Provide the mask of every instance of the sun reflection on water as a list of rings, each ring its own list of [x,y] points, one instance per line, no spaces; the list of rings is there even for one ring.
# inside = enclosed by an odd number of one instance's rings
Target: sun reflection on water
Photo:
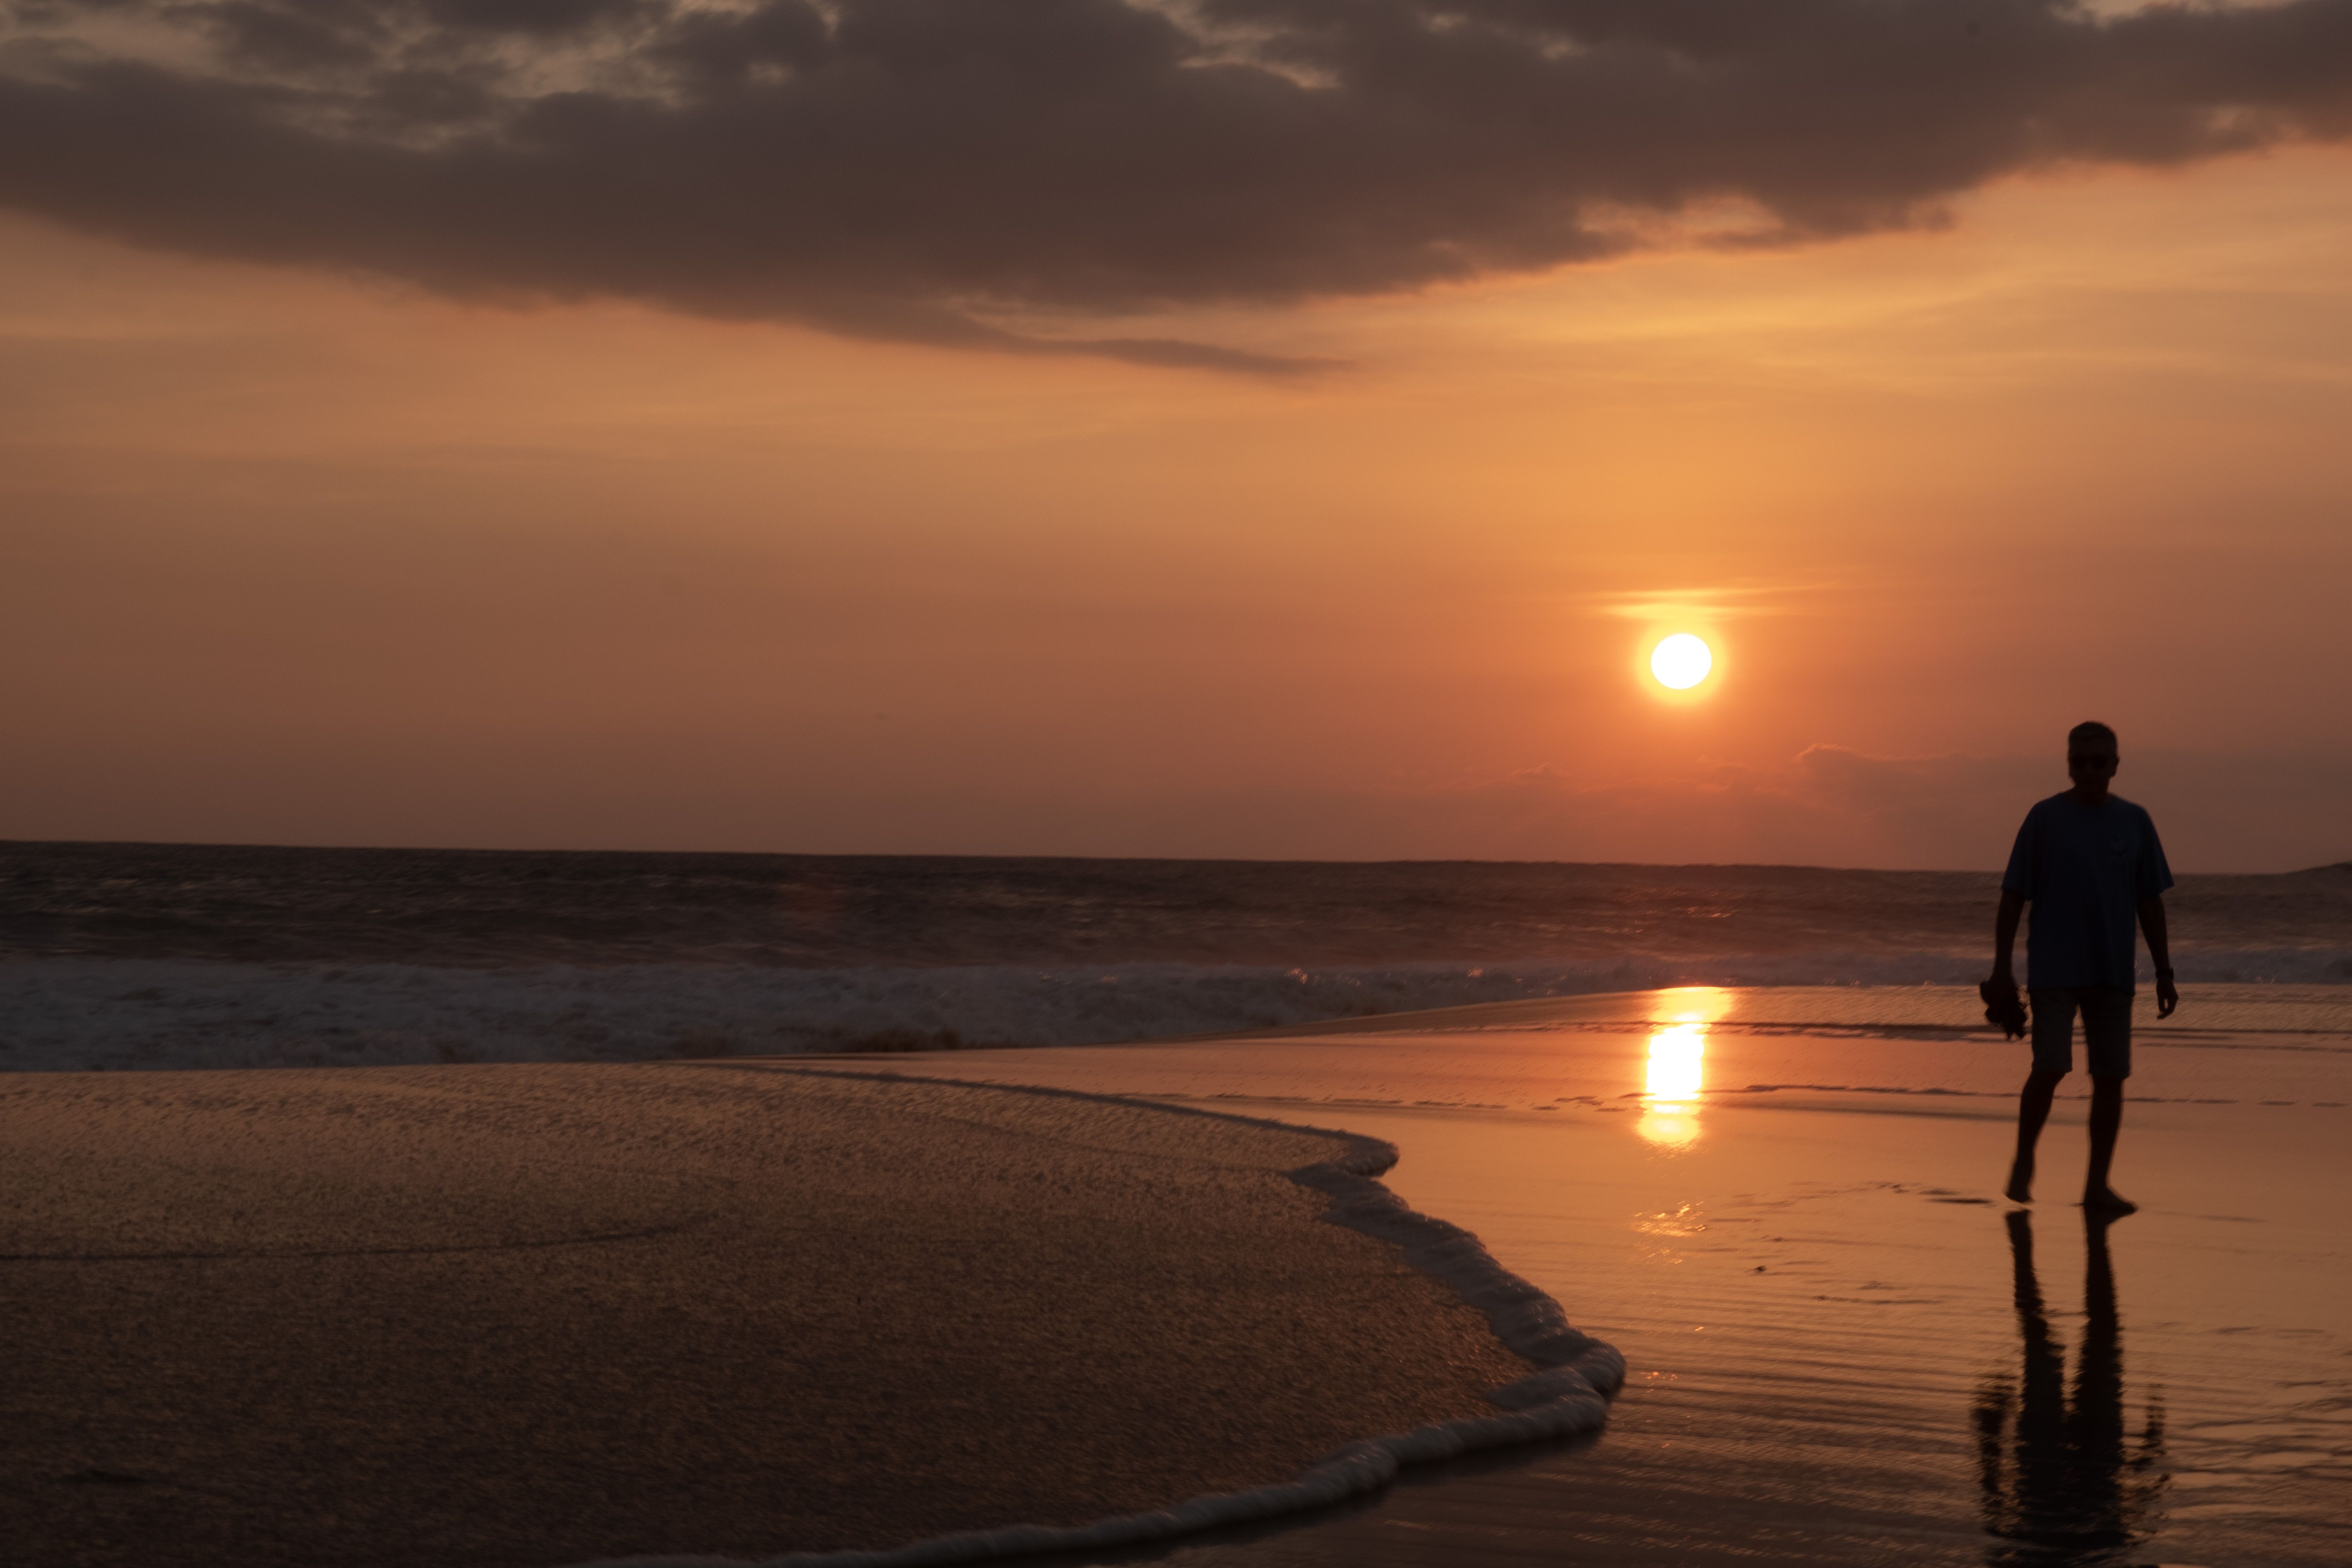
[[[1704,1025],[1694,1022],[1679,1024],[1654,1033],[1650,1037],[1644,1090],[1645,1100],[1654,1108],[1695,1101],[1703,1086]]]
[[[1707,1024],[1723,1014],[1726,998],[1713,988],[1694,988],[1670,994],[1675,1005],[1649,1037],[1641,1115],[1635,1129],[1643,1138],[1661,1148],[1677,1151],[1689,1149],[1697,1140],[1699,1099],[1704,1088],[1704,1058]]]

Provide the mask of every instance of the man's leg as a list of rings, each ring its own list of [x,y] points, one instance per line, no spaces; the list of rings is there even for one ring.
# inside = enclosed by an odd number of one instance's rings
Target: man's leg
[[[2094,1089],[2090,1119],[2090,1162],[2084,1187],[2084,1206],[2092,1213],[2112,1216],[2135,1213],[2137,1205],[2115,1192],[2109,1184],[2109,1175],[2123,1112],[2125,1078],[2094,1075]]]
[[[2118,988],[2102,988],[2095,994],[2086,992],[2082,1005],[2086,1060],[2095,1083],[2090,1119],[2090,1157],[2083,1202],[2087,1213],[2111,1217],[2135,1213],[2137,1205],[2115,1193],[2108,1181],[2123,1113],[2125,1086],[2131,1070],[2129,1038],[2131,994]]]
[[[2006,1191],[2006,1197],[2016,1203],[2030,1203],[2037,1141],[2051,1111],[2055,1089],[2065,1075],[2063,1071],[2046,1071],[2037,1068],[2031,1073],[2021,1094],[2016,1152]]]
[[[2004,1194],[2013,1202],[2030,1203],[2038,1139],[2050,1113],[2056,1086],[2071,1070],[2075,999],[2067,990],[2037,988],[2030,991],[2032,1068],[2021,1094],[2016,1156]]]

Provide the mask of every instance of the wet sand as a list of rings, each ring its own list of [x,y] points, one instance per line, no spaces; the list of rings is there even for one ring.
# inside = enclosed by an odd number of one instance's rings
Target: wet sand
[[[1050,1082],[1262,1111],[1388,1138],[1402,1153],[1387,1183],[1415,1206],[1456,1221],[1627,1356],[1631,1376],[1600,1439],[1415,1479],[1369,1506],[1286,1531],[1182,1545],[1158,1559],[1185,1568],[1338,1568],[1338,1564],[1693,1563],[2340,1564],[2352,1559],[2343,1500],[2352,1473],[2352,1042],[2344,992],[2194,987],[2177,1024],[2143,1030],[2116,1180],[2144,1212],[2098,1230],[2069,1204],[2084,1165],[2083,1106],[2065,1100],[2045,1137],[2040,1201],[2015,1219],[2000,1194],[2025,1047],[1971,1028],[1972,997],[1924,990],[1651,994],[1374,1020],[1259,1039],[929,1058],[909,1069]]]
[[[2065,1202],[2082,1170],[2081,1103],[2062,1098],[2032,1212],[1999,1200],[2022,1046],[1986,1037],[1966,995],[1931,990],[1648,994],[1358,1022],[1255,1039],[898,1058],[904,1073],[1152,1096],[1387,1137],[1403,1151],[1387,1183],[1417,1207],[1461,1223],[1629,1357],[1633,1375],[1601,1437],[1412,1474],[1381,1499],[1285,1526],[1058,1561],[1236,1568],[1482,1563],[2342,1564],[2352,1552],[2339,1501],[2352,1473],[2352,1036],[2340,990],[2194,987],[2180,1021],[2144,1031],[2117,1181],[2145,1212],[2098,1230]],[[1339,1391],[1379,1431],[1425,1417],[1381,1405],[1407,1376],[1466,1414],[1514,1365],[1430,1283],[1303,1215],[1260,1131],[1209,1155],[1144,1113],[1073,1130],[923,1100],[929,1121],[982,1131],[985,1158],[948,1162],[940,1232],[879,1247],[857,1273],[919,1320],[938,1313],[923,1271],[950,1258],[960,1331],[926,1338],[845,1288],[746,1258],[856,1247],[898,1230],[924,1140],[878,1138],[863,1101],[826,1110],[835,1152],[744,1125],[740,1106],[809,1092],[811,1063],[688,1068],[454,1069],[409,1075],[420,1086],[469,1072],[647,1074],[625,1108],[550,1088],[498,1142],[548,1124],[614,1148],[594,1169],[618,1218],[648,1233],[593,1242],[483,1224],[494,1249],[398,1282],[418,1260],[241,1259],[219,1275],[159,1273],[135,1292],[82,1283],[124,1263],[71,1265],[54,1276],[93,1321],[128,1302],[233,1370],[323,1365],[418,1426],[366,1438],[457,1489],[448,1500],[408,1485],[422,1522],[337,1508],[310,1476],[351,1473],[363,1445],[223,1383],[205,1388],[244,1468],[205,1494],[202,1437],[121,1454],[145,1480],[67,1479],[104,1431],[158,1434],[186,1416],[184,1363],[126,1312],[82,1336],[82,1382],[149,1423],[38,1428],[14,1441],[9,1484],[68,1521],[80,1561],[174,1561],[125,1545],[173,1508],[240,1526],[240,1546],[295,1527],[307,1542],[432,1541],[520,1496],[537,1509],[467,1562],[611,1556],[652,1495],[677,1500],[667,1542],[755,1557],[782,1511],[793,1545],[828,1544],[824,1520],[888,1518],[895,1540],[1001,1517],[1074,1519],[1227,1484],[1237,1439],[1294,1471],[1333,1442],[1284,1448],[1266,1433]],[[290,1243],[315,1246],[372,1215],[394,1240],[475,1213],[445,1194],[397,1224],[366,1178],[315,1152]],[[398,1366],[458,1367],[426,1400],[332,1360],[284,1304],[309,1288],[308,1319],[355,1313]],[[1192,1348],[1125,1417],[1078,1431],[1085,1368],[1156,1363],[1169,1336]],[[651,1232],[697,1210],[689,1195],[759,1215],[674,1277]],[[509,1222],[563,1212],[538,1162],[482,1160],[466,1190],[515,1193]],[[987,1337],[1079,1382],[1012,1376],[978,1392],[940,1377]],[[1038,1294],[1034,1268],[946,1239],[980,1233],[1034,1253],[1037,1214],[1055,1214],[1047,1265],[1102,1290]],[[1070,1158],[1136,1154],[1160,1177],[1066,1199]],[[505,1412],[457,1462],[422,1438],[453,1405]],[[872,1398],[875,1349],[942,1441],[910,1458],[906,1404]],[[1327,1309],[1361,1331],[1311,1388],[1269,1367],[1313,1366]],[[257,1310],[244,1330],[184,1287],[241,1277]],[[121,1123],[168,1165],[174,1120],[150,1104]],[[557,1335],[478,1298],[490,1289],[551,1304]],[[1339,1253],[1268,1257],[1266,1215],[1283,1236],[1349,1242]],[[394,1083],[382,1072],[241,1075],[259,1083]],[[470,1331],[426,1333],[412,1303],[429,1294]],[[1168,1196],[1208,1218],[1134,1237]],[[655,1114],[656,1160],[627,1131],[672,1094],[684,1109]],[[1115,1321],[1092,1319],[1097,1293],[1156,1308]],[[820,1215],[742,1197],[762,1192],[817,1194]],[[820,1415],[791,1431],[765,1418],[788,1396]],[[786,1335],[766,1296],[782,1289],[804,1315]],[[1216,1300],[1239,1289],[1255,1321],[1219,1321]],[[97,1242],[130,1247],[153,1220],[132,1217]],[[679,1145],[715,1178],[678,1184]],[[1209,1437],[1192,1480],[1162,1475]],[[372,1561],[345,1551],[245,1561]],[[1040,1479],[1066,1466],[1087,1494]],[[211,1105],[213,1131],[250,1113]],[[869,1181],[870,1162],[915,1163]]]
[[[1282,1173],[1334,1157],[1340,1141],[1206,1118],[989,1089],[854,1080],[784,1068],[677,1064],[14,1076],[0,1080],[0,1498],[11,1562],[27,1564],[548,1564],[663,1552],[763,1557],[795,1549],[878,1546],[998,1523],[1072,1523],[1290,1478],[1345,1441],[1494,1412],[1484,1392],[1528,1373],[1475,1312],[1378,1240],[1318,1220],[1327,1201]]]

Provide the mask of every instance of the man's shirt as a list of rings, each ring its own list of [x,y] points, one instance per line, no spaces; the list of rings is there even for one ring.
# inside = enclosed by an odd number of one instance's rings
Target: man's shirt
[[[2099,805],[2085,805],[2066,792],[2036,803],[2021,827],[2001,886],[2032,904],[2026,969],[2030,986],[2105,985],[2131,990],[2136,982],[2136,918],[2138,900],[2170,889],[2174,882],[2151,819],[2144,808],[2111,795]]]

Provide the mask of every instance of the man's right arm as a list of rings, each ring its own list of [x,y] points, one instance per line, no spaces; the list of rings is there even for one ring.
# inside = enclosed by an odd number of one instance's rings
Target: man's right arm
[[[2016,935],[2026,900],[2020,893],[2004,888],[2001,894],[1996,919],[1995,934],[1995,961],[1991,980],[1996,984],[2014,987],[2013,953]]]
[[[1995,961],[1990,984],[2014,990],[2013,956],[2015,938],[2029,891],[2036,889],[2038,855],[2037,817],[2042,807],[2037,805],[2021,823],[2002,878],[2002,889],[1995,924]]]

